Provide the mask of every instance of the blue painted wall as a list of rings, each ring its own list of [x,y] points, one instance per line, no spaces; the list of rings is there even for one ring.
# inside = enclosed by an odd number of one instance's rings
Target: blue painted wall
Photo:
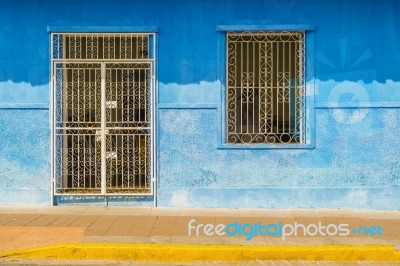
[[[1,131],[0,138],[0,203],[11,204],[48,204],[50,199],[50,148],[49,141],[50,137],[49,122],[49,115],[48,110],[40,109],[0,109],[0,127]]]
[[[50,147],[48,106],[49,98],[49,25],[78,26],[158,26],[157,40],[158,118],[158,188],[157,200],[158,206],[305,208],[330,207],[393,209],[400,209],[399,168],[400,77],[400,1],[388,0],[379,1],[255,0],[249,4],[246,0],[198,1],[105,1],[62,1],[2,0],[0,6],[0,203],[15,204],[50,204]],[[289,150],[237,150],[217,148],[220,113],[221,70],[218,61],[223,51],[217,47],[222,32],[216,32],[217,25],[268,25],[272,24],[315,24],[314,48],[306,51],[314,55],[314,77],[308,81],[310,92],[315,94],[315,149]],[[112,204],[151,206],[152,198],[141,200],[127,198],[122,201],[115,199]],[[55,199],[60,204],[78,204],[84,201],[80,198]],[[100,199],[89,204],[102,204]]]

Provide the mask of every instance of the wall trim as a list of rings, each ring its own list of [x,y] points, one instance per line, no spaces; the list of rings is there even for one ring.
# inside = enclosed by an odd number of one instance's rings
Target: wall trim
[[[268,31],[272,31],[277,30],[281,31],[287,30],[285,31],[292,30],[296,30],[315,31],[316,29],[316,25],[312,24],[263,24],[259,25],[217,25],[216,30],[217,31],[263,31],[261,30]]]
[[[50,25],[48,26],[47,27],[47,31],[50,32],[66,32],[70,33],[77,32],[100,33],[121,32],[121,33],[126,32],[136,32],[145,33],[150,32],[152,33],[160,31],[158,26],[106,26],[108,25],[100,26],[77,26],[55,25]]]
[[[49,103],[0,103],[0,109],[49,109]]]
[[[315,108],[318,109],[345,109],[376,108],[400,108],[400,102],[370,102],[354,103],[348,102],[338,103],[320,102],[316,102],[315,104]]]

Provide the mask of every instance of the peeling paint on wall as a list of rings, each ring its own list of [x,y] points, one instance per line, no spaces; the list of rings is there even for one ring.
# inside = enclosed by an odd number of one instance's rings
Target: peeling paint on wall
[[[35,86],[29,83],[23,82],[13,82],[9,80],[5,82],[0,82],[0,103],[49,103],[49,90],[50,86],[49,84],[39,85]]]

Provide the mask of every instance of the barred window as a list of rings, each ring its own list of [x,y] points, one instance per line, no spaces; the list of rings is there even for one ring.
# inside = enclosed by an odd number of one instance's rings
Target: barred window
[[[278,32],[227,32],[226,67],[227,78],[226,91],[226,142],[232,144],[305,144],[305,138],[305,69],[305,43],[303,31],[290,32],[286,31]]]

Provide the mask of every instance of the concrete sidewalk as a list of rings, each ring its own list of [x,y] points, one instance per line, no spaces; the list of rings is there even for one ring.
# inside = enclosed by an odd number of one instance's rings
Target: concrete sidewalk
[[[12,257],[25,258],[27,249],[29,254],[37,253],[50,252],[46,256],[59,257],[62,249],[67,253],[71,250],[83,249],[86,253],[79,258],[88,258],[88,250],[92,249],[96,254],[102,248],[108,248],[108,252],[126,259],[146,259],[147,250],[153,254],[157,250],[170,254],[175,251],[181,254],[186,254],[182,260],[201,259],[192,254],[203,252],[204,257],[213,258],[207,255],[208,249],[220,250],[221,254],[215,257],[218,260],[223,260],[223,254],[233,254],[232,250],[241,250],[238,258],[246,252],[252,252],[258,249],[260,253],[275,252],[276,258],[291,259],[287,256],[300,255],[297,259],[328,258],[323,256],[329,250],[339,260],[345,250],[349,251],[348,260],[380,260],[397,261],[400,244],[400,211],[360,211],[329,209],[303,210],[195,209],[161,208],[96,207],[88,206],[26,207],[2,206],[0,210],[0,258]],[[304,236],[300,227],[298,236],[291,235],[284,239],[280,236],[257,235],[247,241],[245,235],[220,235],[206,236],[203,225],[232,224],[236,222],[241,225],[248,224],[296,224],[311,225],[348,224],[350,235],[342,236],[331,226],[330,233],[334,236]],[[124,249],[126,253],[142,251],[140,256],[135,255],[123,256]],[[188,222],[195,219],[192,225],[191,236],[188,235]],[[390,248],[394,250],[393,257],[389,259]],[[382,236],[376,232],[380,227]],[[261,255],[252,255],[256,260]],[[198,236],[195,235],[197,226],[199,232]],[[75,259],[67,256],[62,259]],[[368,255],[376,251],[375,256]],[[289,249],[290,253],[281,252]],[[274,233],[273,227],[270,232]],[[179,255],[178,260],[183,256]]]

